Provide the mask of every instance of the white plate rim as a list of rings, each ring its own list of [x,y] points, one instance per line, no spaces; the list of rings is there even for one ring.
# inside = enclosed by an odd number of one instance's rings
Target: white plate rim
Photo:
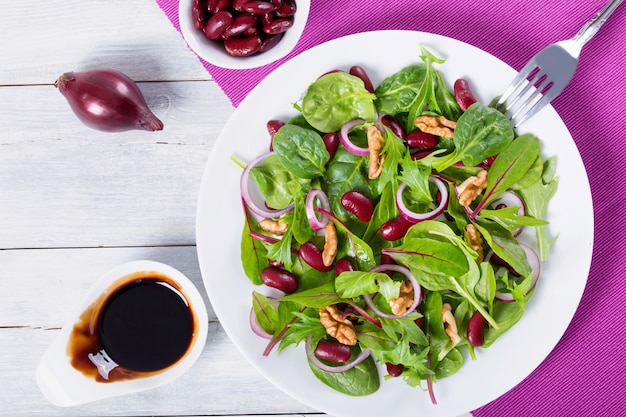
[[[486,52],[458,40],[439,35],[416,31],[392,30],[359,33],[332,40],[312,48],[282,65],[255,87],[235,111],[224,127],[214,146],[203,176],[198,204],[196,234],[200,269],[209,298],[227,334],[250,363],[278,388],[307,405],[335,416],[395,414],[419,410],[422,416],[454,416],[471,411],[499,397],[527,377],[552,351],[566,330],[578,306],[587,281],[593,245],[593,209],[589,184],[582,160],[568,130],[554,109],[550,105],[519,129],[539,134],[546,156],[557,155],[559,188],[548,214],[553,229],[560,235],[548,261],[543,267],[542,278],[526,314],[513,330],[504,335],[491,348],[478,352],[478,361],[466,361],[461,371],[453,377],[438,381],[435,387],[439,405],[430,405],[427,394],[417,387],[409,400],[406,384],[401,380],[382,381],[380,391],[368,397],[348,397],[327,388],[310,375],[297,375],[306,382],[298,382],[282,368],[308,371],[302,345],[262,358],[261,353],[267,341],[257,340],[247,326],[250,292],[261,288],[252,286],[244,275],[239,262],[239,246],[243,217],[237,190],[231,189],[236,180],[226,178],[241,171],[229,159],[232,154],[245,161],[267,149],[268,136],[264,135],[265,122],[272,118],[285,118],[296,113],[290,108],[314,77],[338,66],[365,65],[375,82],[392,73],[378,74],[375,66],[391,55],[397,70],[409,63],[419,61],[419,43],[447,61],[439,67],[448,83],[454,82],[450,77],[468,77],[479,99],[486,102],[503,90],[515,73],[511,67]],[[478,374],[497,378],[498,385],[483,380],[463,391],[454,380],[470,380]],[[524,336],[541,338],[540,343],[531,349],[513,349],[516,342],[524,343]],[[521,352],[523,356],[514,363],[498,364],[494,358]],[[568,275],[568,288],[559,288],[560,275]],[[231,234],[216,241],[211,236],[216,230]],[[214,194],[226,198],[227,204],[213,201]],[[555,271],[557,260],[566,258],[568,263],[559,263],[558,275]],[[475,60],[488,66],[476,68]],[[223,217],[241,221],[230,224]],[[563,207],[566,201],[576,202],[572,206]],[[552,298],[556,294],[559,300],[558,307]],[[408,56],[393,57],[401,51]],[[454,65],[462,59],[466,60],[463,65]],[[227,280],[219,276],[232,274]],[[237,279],[236,286],[228,283]]]

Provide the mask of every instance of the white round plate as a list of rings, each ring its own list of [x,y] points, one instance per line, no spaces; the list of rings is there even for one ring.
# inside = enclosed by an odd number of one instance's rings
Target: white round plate
[[[286,120],[297,113],[293,107],[309,84],[322,74],[333,69],[348,69],[353,65],[364,66],[375,86],[385,78],[406,66],[420,61],[420,44],[447,62],[437,67],[450,87],[458,77],[468,79],[478,100],[486,104],[503,91],[515,74],[512,68],[484,51],[456,40],[432,34],[408,31],[382,31],[356,34],[331,41],[313,48],[281,66],[260,83],[237,108],[225,126],[213,150],[204,174],[197,213],[197,247],[202,276],[211,302],[226,332],[245,357],[272,383],[303,403],[334,416],[378,417],[383,415],[456,416],[482,406],[507,392],[533,371],[553,349],[570,323],[584,290],[591,261],[593,238],[593,212],[588,178],[575,144],[565,125],[550,105],[519,129],[519,133],[532,132],[542,140],[543,157],[556,156],[559,187],[548,211],[550,233],[560,235],[543,269],[533,298],[520,322],[487,349],[477,349],[477,360],[467,359],[458,373],[436,382],[434,389],[438,404],[433,406],[425,389],[408,387],[400,378],[381,381],[381,389],[368,397],[350,397],[336,392],[317,380],[309,369],[302,343],[278,353],[275,349],[268,358],[261,355],[268,341],[258,337],[250,330],[248,321],[252,290],[264,292],[262,288],[253,286],[245,276],[240,261],[240,242],[244,219],[239,187],[241,168],[230,159],[233,155],[245,162],[268,150],[269,138],[265,123],[272,119]]]

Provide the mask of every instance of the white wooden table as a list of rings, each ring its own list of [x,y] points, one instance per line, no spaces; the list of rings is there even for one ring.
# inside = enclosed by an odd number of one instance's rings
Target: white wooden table
[[[211,323],[207,345],[195,367],[181,378],[159,389],[70,408],[56,408],[43,397],[35,383],[35,368],[46,347],[51,343],[95,278],[122,262],[144,258],[170,264],[189,276],[204,294],[195,248],[195,208],[203,169],[217,135],[234,108],[157,6],[152,0],[42,0],[4,1],[0,21],[0,415],[12,416],[93,415],[309,415],[321,413],[296,401],[270,384],[241,356],[222,329],[205,296]],[[97,67],[116,68],[137,81],[150,107],[166,126],[162,132],[101,133],[81,125],[53,83],[61,73]]]

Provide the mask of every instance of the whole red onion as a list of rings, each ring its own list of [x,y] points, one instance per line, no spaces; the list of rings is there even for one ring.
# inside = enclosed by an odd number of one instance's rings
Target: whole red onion
[[[95,69],[79,72],[68,72],[63,74],[55,81],[54,85],[67,100],[76,116],[86,125],[94,129],[107,132],[118,132],[136,129],[140,130],[157,131],[163,129],[163,124],[149,109],[141,92],[135,83],[127,76],[121,72],[109,69]]]

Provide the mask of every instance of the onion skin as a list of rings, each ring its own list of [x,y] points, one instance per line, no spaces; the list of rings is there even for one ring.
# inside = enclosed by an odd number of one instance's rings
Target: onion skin
[[[95,69],[79,72],[68,72],[63,74],[55,81],[54,85],[67,100],[72,110],[81,121],[90,128],[106,132],[119,132],[131,130],[137,130],[158,131],[163,129],[163,124],[149,109],[141,92],[135,83],[128,77],[120,72],[109,69]]]

